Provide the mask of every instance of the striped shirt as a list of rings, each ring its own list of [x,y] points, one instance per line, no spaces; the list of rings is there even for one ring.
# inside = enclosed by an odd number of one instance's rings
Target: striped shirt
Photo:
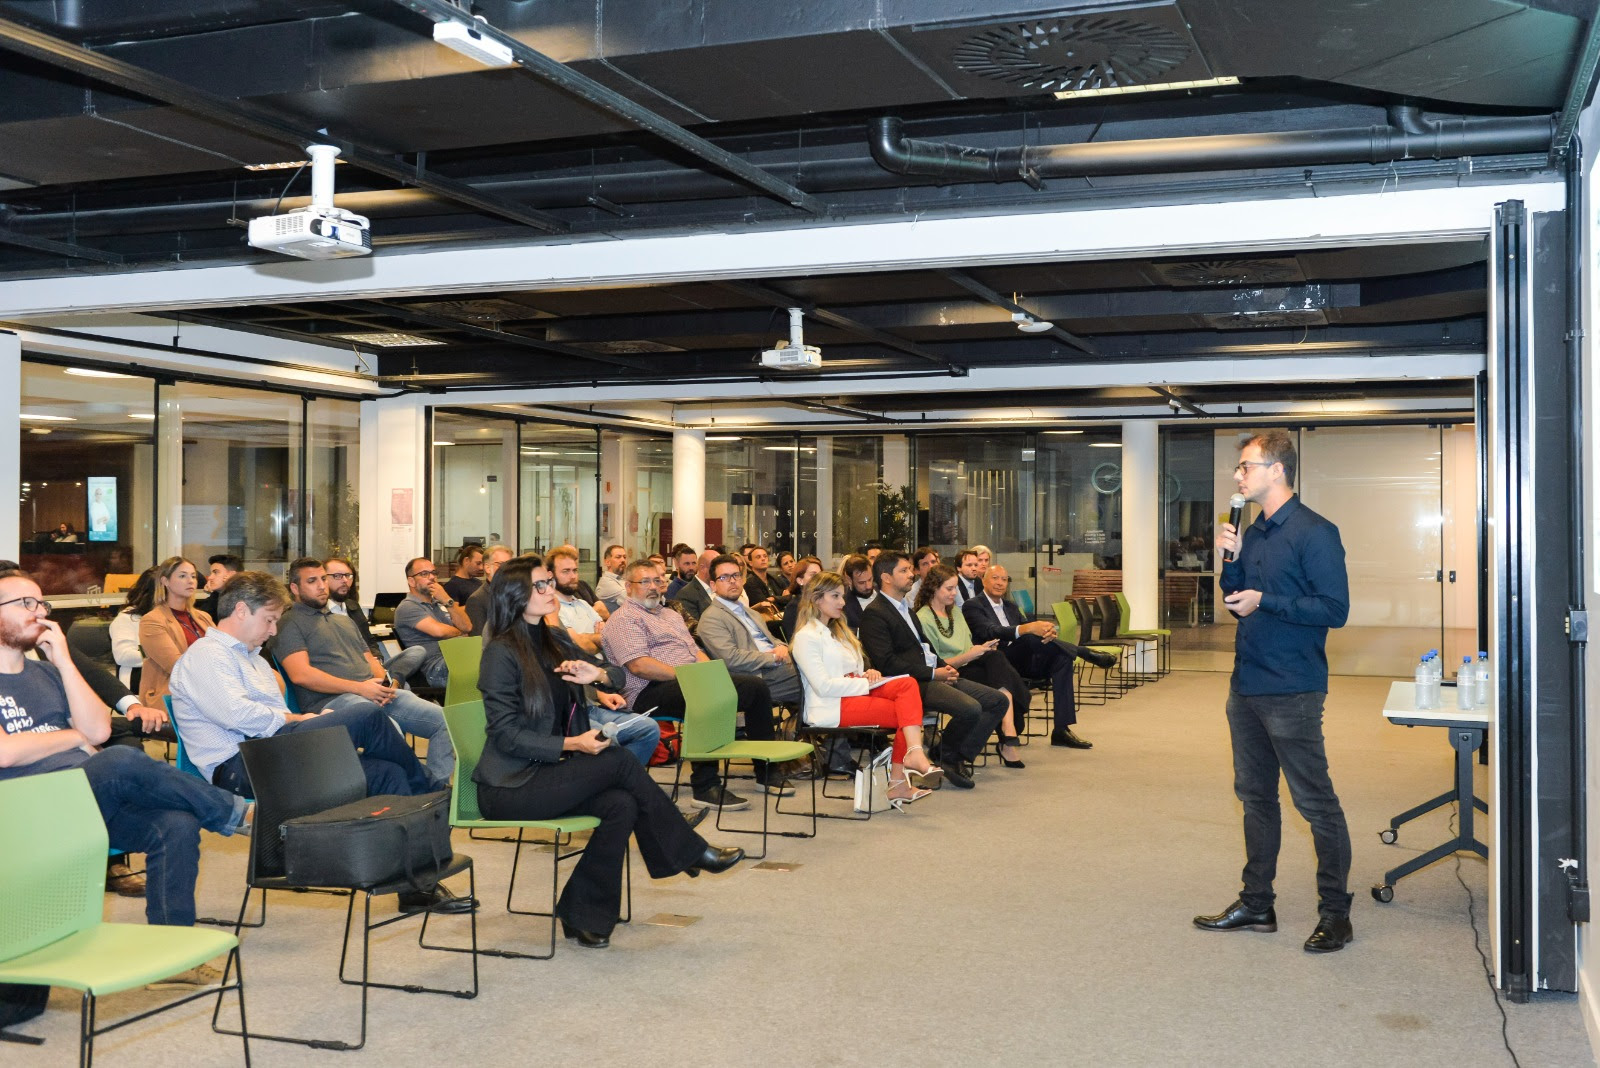
[[[278,676],[259,653],[217,627],[210,629],[186,651],[175,666],[170,683],[173,717],[187,754],[209,782],[216,767],[234,757],[241,741],[274,735],[285,723],[289,709],[279,688]]]
[[[626,600],[607,622],[602,634],[602,645],[606,658],[613,664],[625,667],[629,662],[647,655],[673,667],[698,661],[701,654],[681,616],[673,610],[660,607],[648,611],[631,600]],[[652,681],[625,670],[626,680],[624,695],[631,709],[639,693]]]

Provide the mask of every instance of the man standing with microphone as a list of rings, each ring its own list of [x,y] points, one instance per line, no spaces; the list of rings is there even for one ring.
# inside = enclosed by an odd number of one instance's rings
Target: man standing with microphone
[[[1311,826],[1318,863],[1319,922],[1304,947],[1308,952],[1334,952],[1353,940],[1348,882],[1352,851],[1345,818],[1330,778],[1321,723],[1329,675],[1325,649],[1327,630],[1347,622],[1349,598],[1344,552],[1336,526],[1304,505],[1293,493],[1298,457],[1288,433],[1274,429],[1254,436],[1244,446],[1234,475],[1238,488],[1232,522],[1222,526],[1215,541],[1223,562],[1220,582],[1225,604],[1238,620],[1235,663],[1226,710],[1232,742],[1236,794],[1243,806],[1246,859],[1239,898],[1219,914],[1194,917],[1195,926],[1212,931],[1276,931],[1273,884],[1281,838],[1279,774],[1287,781],[1294,805]],[[1262,507],[1261,516],[1241,533],[1237,526],[1242,508],[1239,496]]]

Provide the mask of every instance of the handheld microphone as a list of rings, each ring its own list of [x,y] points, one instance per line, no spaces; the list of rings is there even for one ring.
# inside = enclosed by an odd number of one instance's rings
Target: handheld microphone
[[[1247,499],[1241,494],[1235,493],[1230,500],[1231,510],[1229,520],[1230,525],[1234,527],[1237,533],[1241,522]],[[1224,562],[1230,562],[1235,559],[1235,555],[1232,551],[1224,550],[1222,555]]]

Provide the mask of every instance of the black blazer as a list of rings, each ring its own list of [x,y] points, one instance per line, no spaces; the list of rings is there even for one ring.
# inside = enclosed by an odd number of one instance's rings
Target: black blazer
[[[759,573],[752,569],[749,573],[744,585],[744,591],[752,605],[769,600],[776,602],[776,596],[765,575]]]
[[[863,609],[859,602],[857,595],[851,590],[846,589],[844,616],[849,627],[859,635],[861,627],[861,620]],[[878,599],[874,594],[873,603]]]
[[[1009,626],[1002,626],[989,603],[987,594],[980,592],[977,597],[965,601],[961,608],[975,644],[981,644],[992,639],[999,639],[999,647],[1004,648],[1015,640],[1016,628],[1026,622],[1017,607],[1007,597],[1003,601],[1005,615],[1010,622]]]
[[[540,766],[562,760],[564,736],[580,734],[591,729],[586,712],[588,700],[583,688],[563,681],[547,706],[528,716],[523,710],[521,669],[508,643],[491,641],[485,645],[480,665],[479,686],[485,705],[487,739],[472,780],[480,785],[507,788],[519,787],[534,777]],[[588,659],[562,631],[551,632],[565,659]],[[604,664],[607,677],[600,685],[621,691],[625,680],[621,668]]]
[[[686,583],[678,593],[676,600],[686,611],[692,617],[697,620],[710,605],[710,596],[697,578]]]
[[[880,593],[861,611],[860,640],[871,666],[886,675],[909,675],[922,683],[932,680],[932,668],[927,664],[922,647],[922,630],[914,614],[911,621],[916,631],[914,635],[896,609]],[[944,666],[944,661],[939,659],[936,666]]]
[[[982,593],[981,580],[977,579],[970,580],[958,574],[957,576],[959,592],[963,601],[974,598]]]
[[[380,662],[384,659],[377,643],[370,631],[369,621],[363,609],[354,599],[350,599],[345,604],[347,618],[354,624],[367,648],[377,656]]]

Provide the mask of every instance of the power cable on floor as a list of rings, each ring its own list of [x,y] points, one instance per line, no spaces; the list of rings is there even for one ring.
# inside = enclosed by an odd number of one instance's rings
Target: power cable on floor
[[[1503,1045],[1516,1068],[1521,1068],[1520,1060],[1509,1042],[1508,1027],[1508,1018],[1500,992],[1495,983],[1491,963],[1481,944],[1481,936],[1475,919],[1475,896],[1461,874],[1461,857],[1458,852],[1453,860],[1456,878],[1468,896],[1468,918],[1474,937],[1474,946],[1480,957],[1487,984],[1493,996],[1501,1018],[1501,1034]],[[1456,814],[1452,813],[1449,828],[1452,837],[1456,832]]]

